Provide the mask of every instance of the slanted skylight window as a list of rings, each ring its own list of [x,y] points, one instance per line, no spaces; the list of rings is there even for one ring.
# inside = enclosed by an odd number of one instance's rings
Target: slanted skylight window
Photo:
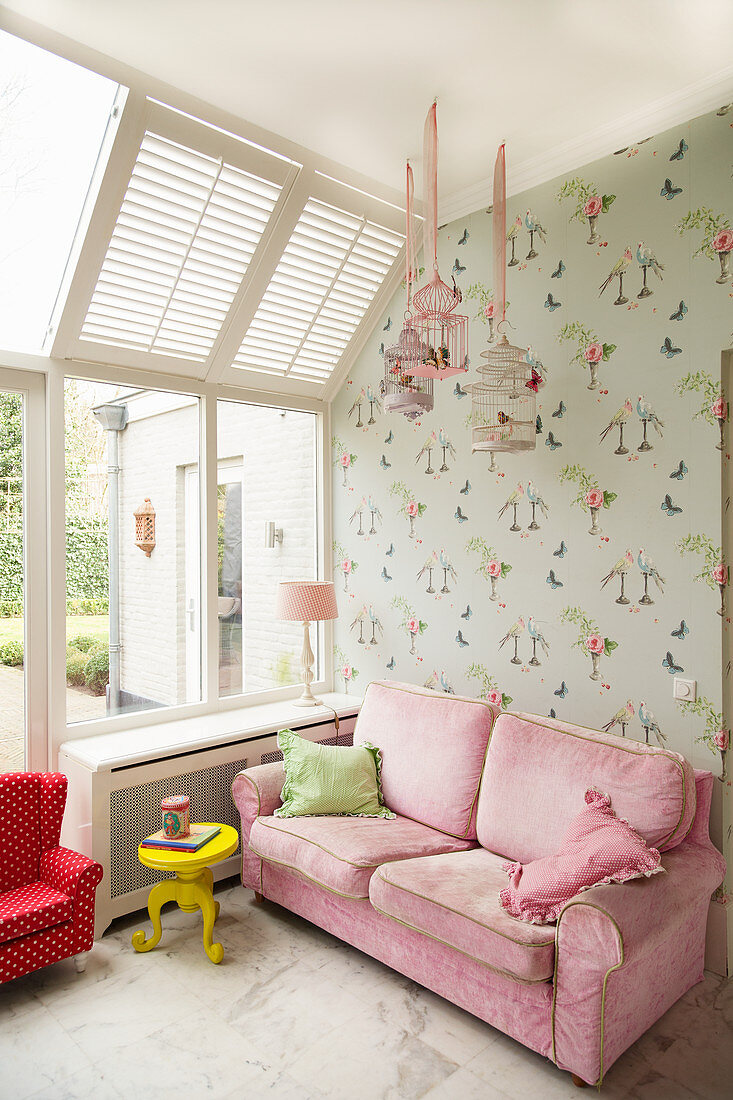
[[[207,359],[280,195],[281,186],[149,131],[145,133],[80,335],[83,340],[202,362]]]
[[[328,379],[401,249],[404,238],[396,232],[321,201],[311,198],[305,206],[234,360],[235,367],[313,382],[323,382]]]

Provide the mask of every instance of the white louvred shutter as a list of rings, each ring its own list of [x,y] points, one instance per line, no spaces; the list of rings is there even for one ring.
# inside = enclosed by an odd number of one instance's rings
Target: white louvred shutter
[[[207,359],[279,198],[282,186],[152,132],[145,132],[107,251],[81,328],[80,339],[122,348],[202,362]]]
[[[322,384],[329,378],[402,247],[403,237],[366,219],[311,197],[304,208],[233,362],[235,367]]]

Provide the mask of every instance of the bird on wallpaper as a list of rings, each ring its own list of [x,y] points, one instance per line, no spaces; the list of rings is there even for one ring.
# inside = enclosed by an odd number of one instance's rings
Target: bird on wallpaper
[[[651,268],[661,281],[663,279],[662,273],[664,266],[657,259],[653,250],[642,242],[637,243],[636,258],[641,268]]]
[[[385,470],[391,468],[391,462],[387,461],[384,452],[381,457],[380,463],[380,467]]]
[[[625,729],[636,713],[632,699],[628,699],[625,705],[617,711],[609,722],[602,727],[605,732],[609,732],[617,725],[621,725],[622,736],[625,736]]]
[[[384,443],[386,444],[390,444],[392,443],[394,438],[394,434],[392,430],[390,428],[390,431],[387,437],[385,437]]]
[[[436,551],[432,551],[416,575],[418,581],[427,573],[429,577],[429,586],[426,591],[431,594],[435,590],[432,584],[432,572],[438,568],[438,555]]]
[[[460,505],[459,505],[454,513],[454,517],[459,523],[466,522],[468,518],[468,516],[462,512]]]
[[[425,440],[416,458],[415,463],[417,465],[423,456],[427,454],[428,456],[428,466],[425,472],[433,472],[429,463],[429,452],[436,447],[438,438],[437,433],[433,430]]]
[[[520,215],[517,215],[514,221],[510,227],[506,235],[506,240],[511,241],[516,238],[517,235],[522,226],[522,219]]]
[[[631,549],[627,549],[623,557],[619,558],[608,574],[601,581],[601,590],[612,580],[617,577],[623,577],[628,573],[634,562],[634,556]]]
[[[611,420],[600,435],[600,441],[603,442],[609,433],[613,430],[626,424],[632,414],[633,408],[631,400],[627,398],[622,406],[614,415]]]
[[[392,576],[387,573],[386,567],[383,566],[381,574],[382,579],[386,582],[392,581]]]
[[[660,592],[664,592],[665,579],[660,574],[655,564],[644,549],[640,548],[637,558],[637,563],[643,575],[653,578]]]
[[[535,642],[539,643],[545,655],[549,657],[550,648],[536,620],[531,615],[527,622],[527,629],[530,636]]]
[[[543,516],[547,518],[549,514],[548,508],[540,492],[534,485],[532,481],[528,481],[526,489],[526,494],[529,502],[539,508]]]
[[[465,245],[468,240],[470,235],[468,229],[464,228],[462,235],[458,241],[458,245]]]
[[[470,643],[466,640],[465,640],[460,629],[459,629],[455,640],[461,648],[467,647]]]
[[[447,581],[447,575],[450,575],[453,581],[457,581],[457,574],[448,554],[444,548],[439,551],[438,557],[439,563],[444,572],[444,582]],[[444,583],[444,591],[448,591],[445,583]]]
[[[641,420],[652,423],[658,434],[662,436],[662,428],[665,424],[659,418],[650,403],[645,399],[643,395],[638,396],[636,410]]]
[[[531,344],[529,344],[523,360],[531,367],[539,372],[544,380],[546,377],[547,372],[541,359],[538,359],[535,355]]]
[[[354,412],[360,409],[361,404],[365,403],[366,397],[365,389],[362,387],[356,397],[351,407],[348,411],[348,416],[351,417]],[[360,427],[360,424],[356,425]]]
[[[521,615],[509,629],[499,643],[499,649],[503,648],[507,641],[513,640],[514,644],[514,656],[510,661],[514,664],[522,664],[521,660],[517,656],[517,645],[518,641],[525,629],[525,622]]]
[[[546,243],[546,231],[532,211],[527,210],[525,216],[525,227],[532,233],[537,233],[542,243]]]
[[[438,442],[443,450],[443,464],[441,467],[441,472],[445,472],[448,468],[445,463],[445,452],[447,451],[454,460],[456,456],[455,447],[442,426],[438,431]]]
[[[667,736],[661,730],[654,715],[648,708],[644,701],[640,701],[639,708],[639,719],[645,731],[645,738],[647,745],[649,742],[649,736],[652,732],[655,736],[658,744],[663,745],[667,742]]]
[[[360,520],[359,531],[356,533],[363,534],[362,523],[362,515],[367,506],[366,501],[366,497],[362,497],[360,502],[359,502],[349,518],[349,523],[352,523],[357,516]]]
[[[378,632],[379,636],[383,636],[384,630],[378,615],[371,604],[370,604],[367,611],[368,617],[372,625],[372,642],[375,642],[375,631]]]
[[[627,247],[622,256],[616,263],[599,289],[599,297],[616,277],[622,279],[632,259],[631,247]]]
[[[367,617],[367,608],[364,604],[348,628],[353,631],[359,625],[360,635],[358,640],[359,644],[364,644],[363,633],[363,627]]]
[[[377,504],[369,494],[367,501],[367,506],[372,515],[372,525],[375,519],[381,523],[383,520],[382,514]]]
[[[524,495],[524,488],[522,484],[518,482],[516,489],[512,492],[504,503],[498,514],[498,518],[501,518],[509,508],[519,503],[519,502]]]

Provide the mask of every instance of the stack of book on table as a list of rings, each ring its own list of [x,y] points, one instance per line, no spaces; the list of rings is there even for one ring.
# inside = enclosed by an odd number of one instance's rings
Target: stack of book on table
[[[207,826],[191,824],[188,836],[176,838],[167,836],[163,830],[158,831],[142,841],[140,847],[147,849],[156,849],[168,851],[196,852],[222,831],[219,825],[211,825]]]

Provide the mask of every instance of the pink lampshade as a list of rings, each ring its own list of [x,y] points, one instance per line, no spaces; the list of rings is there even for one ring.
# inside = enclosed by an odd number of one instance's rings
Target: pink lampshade
[[[335,619],[338,615],[334,586],[333,582],[285,581],[278,584],[276,604],[276,618],[283,620],[293,620],[303,622],[311,622]]]

